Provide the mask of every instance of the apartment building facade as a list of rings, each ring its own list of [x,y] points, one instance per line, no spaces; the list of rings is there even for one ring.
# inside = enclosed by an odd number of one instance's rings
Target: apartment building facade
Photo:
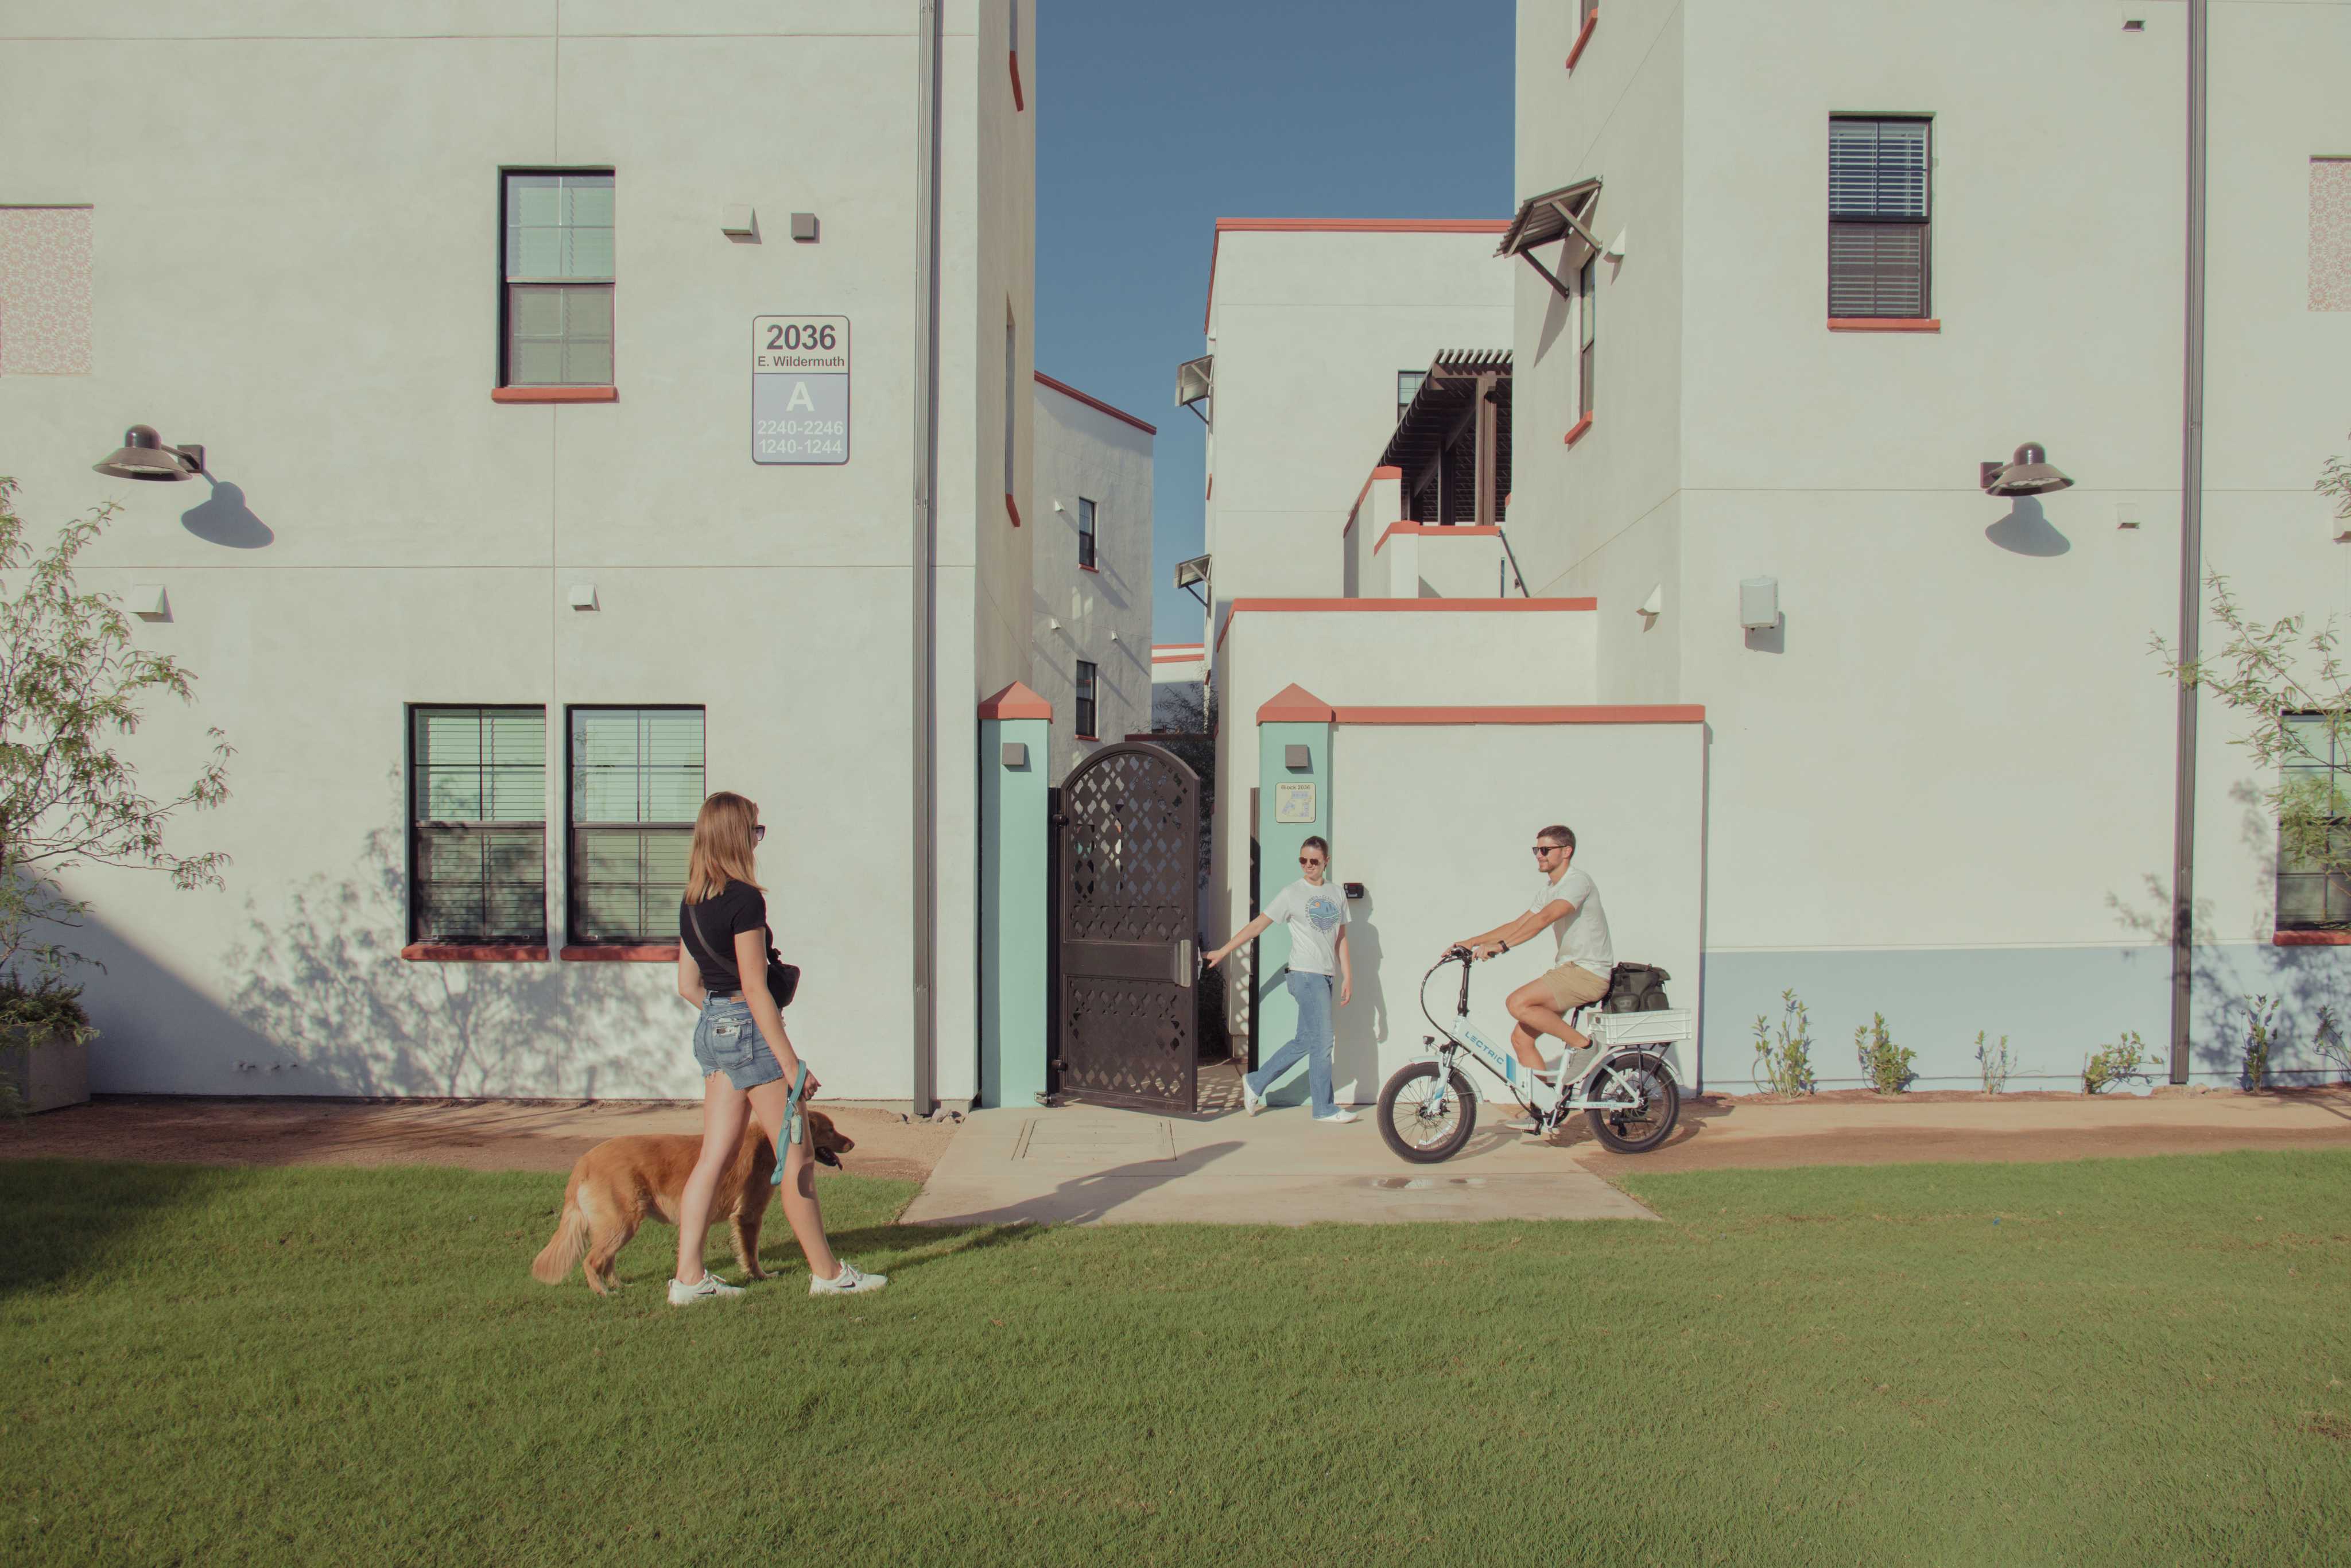
[[[1151,727],[1154,673],[1150,640],[1153,546],[1153,452],[1155,426],[1040,371],[1035,378],[1034,495],[1037,520],[1033,554],[1033,658],[1029,686],[1051,706],[1050,778],[1056,784],[1092,751]]]
[[[1677,1004],[1700,1003],[1698,1076],[1710,1087],[1747,1087],[1754,1029],[1792,990],[1810,1009],[1823,1085],[1860,1082],[1852,1031],[1883,1013],[1926,1088],[1975,1085],[1977,1033],[2011,1041],[2013,1087],[2073,1087],[2089,1051],[2137,1038],[2159,1081],[2235,1082],[2252,998],[2283,998],[2272,1075],[2294,1082],[2325,1071],[2312,1040],[2344,977],[2345,915],[2325,878],[2281,858],[2238,720],[2208,695],[2193,705],[2192,785],[2179,802],[2180,704],[2149,640],[2179,641],[2183,580],[2218,570],[2252,614],[2325,620],[2351,607],[2351,545],[2314,482],[2351,426],[2341,369],[2351,348],[2351,137],[2330,68],[2351,52],[2351,5],[1822,3],[1762,12],[1718,1],[1620,0],[1604,7],[1522,4],[1517,44],[1517,203],[1491,258],[1512,289],[1510,480],[1506,528],[1492,544],[1416,505],[1381,462],[1398,438],[1359,434],[1351,496],[1414,566],[1322,548],[1295,591],[1358,601],[1357,615],[1280,612],[1383,632],[1264,638],[1239,662],[1223,653],[1273,620],[1219,581],[1215,679],[1229,679],[1226,790],[1243,813],[1219,841],[1218,907],[1232,926],[1248,913],[1249,786],[1262,764],[1249,713],[1335,710],[1332,750],[1344,753],[1349,705],[1461,705],[1444,735],[1468,810],[1381,819],[1460,853],[1414,852],[1374,897],[1478,905],[1465,891],[1497,779],[1545,769],[1556,808],[1525,822],[1606,823],[1578,852],[1606,890],[1619,954],[1672,963]],[[1619,787],[1636,752],[1604,735],[1596,714],[1699,727],[1700,806],[1687,810],[1679,776],[1646,817]],[[2200,363],[2189,356],[2191,194],[2205,203]],[[1238,369],[1218,344],[1219,451],[1245,442]],[[1633,919],[1620,893],[1697,875],[1700,894]],[[1552,713],[1542,734],[1479,728],[1507,703]],[[1447,577],[1420,563],[1507,545],[1499,595],[1487,557]],[[1391,695],[1336,689],[1376,658]],[[1470,614],[1468,601],[1504,594],[1543,614]],[[1401,612],[1411,593],[1463,601],[1460,613]],[[2064,487],[2023,494],[2027,465],[2057,469]],[[1372,399],[1380,378],[1366,369],[1337,398]],[[2194,918],[2175,946],[2174,898],[2184,890]]]
[[[207,6],[14,5],[0,43],[0,430],[36,525],[120,504],[82,578],[139,609],[138,641],[196,673],[198,701],[153,713],[132,753],[159,790],[193,769],[215,726],[235,748],[227,805],[174,828],[174,846],[229,853],[225,891],[180,894],[137,872],[82,869],[70,888],[93,902],[95,1088],[160,1092],[665,1096],[697,1092],[673,972],[685,834],[705,791],[730,788],[758,800],[768,831],[759,861],[778,944],[807,969],[794,1031],[836,1097],[926,1103],[975,1092],[977,702],[1032,672],[1034,10],[997,0],[794,7],[769,16],[697,0],[659,8],[495,3],[457,15],[333,4],[287,10],[234,1]],[[91,472],[134,424],[204,453],[189,483],[137,485]]]

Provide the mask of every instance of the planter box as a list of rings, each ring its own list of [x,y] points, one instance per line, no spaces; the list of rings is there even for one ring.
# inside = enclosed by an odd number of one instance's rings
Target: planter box
[[[0,1078],[13,1086],[29,1113],[39,1113],[89,1102],[89,1045],[55,1039],[34,1047],[0,1047]]]

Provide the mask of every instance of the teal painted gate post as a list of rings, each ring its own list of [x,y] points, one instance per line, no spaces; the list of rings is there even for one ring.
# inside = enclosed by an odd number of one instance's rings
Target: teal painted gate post
[[[1264,903],[1301,875],[1297,859],[1306,837],[1330,835],[1331,740],[1334,714],[1331,706],[1293,683],[1258,711],[1259,889]],[[1257,1061],[1262,1065],[1293,1038],[1298,1010],[1287,989],[1285,967],[1291,945],[1288,927],[1277,922],[1258,939],[1252,1025]],[[1267,1090],[1271,1104],[1302,1104],[1308,1093],[1304,1061]]]
[[[1048,813],[1050,706],[1033,691],[1017,681],[980,705],[980,850],[979,1099],[985,1106],[1031,1105],[1046,1089],[1050,1031],[1048,987],[1050,838]]]

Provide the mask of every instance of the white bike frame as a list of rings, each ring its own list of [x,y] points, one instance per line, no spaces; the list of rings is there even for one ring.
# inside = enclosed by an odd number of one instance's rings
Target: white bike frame
[[[1499,1079],[1526,1108],[1551,1122],[1577,1110],[1626,1110],[1641,1103],[1641,1096],[1615,1066],[1615,1060],[1627,1052],[1659,1052],[1658,1047],[1634,1045],[1604,1048],[1594,1065],[1573,1087],[1590,1085],[1597,1091],[1604,1074],[1615,1092],[1613,1098],[1571,1095],[1571,1085],[1559,1082],[1547,1083],[1510,1051],[1495,1045],[1476,1028],[1466,1010],[1458,1010],[1451,1023],[1436,1025],[1450,1039],[1451,1049],[1442,1046],[1414,1060],[1435,1061],[1439,1068],[1436,1087],[1426,1104],[1432,1113],[1441,1112],[1451,1087],[1448,1070],[1464,1052]],[[1585,1004],[1567,1019],[1570,1026],[1592,1038],[1593,1032],[1583,1024],[1598,1009],[1598,1004]]]

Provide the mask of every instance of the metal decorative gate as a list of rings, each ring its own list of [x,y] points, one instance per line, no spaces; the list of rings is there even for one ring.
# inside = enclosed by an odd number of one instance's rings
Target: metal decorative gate
[[[1060,1091],[1088,1102],[1190,1112],[1196,1107],[1197,1011],[1196,930],[1199,789],[1197,777],[1180,758],[1157,746],[1131,742],[1098,750],[1071,773],[1060,790],[1056,848],[1058,979],[1055,1011]]]

